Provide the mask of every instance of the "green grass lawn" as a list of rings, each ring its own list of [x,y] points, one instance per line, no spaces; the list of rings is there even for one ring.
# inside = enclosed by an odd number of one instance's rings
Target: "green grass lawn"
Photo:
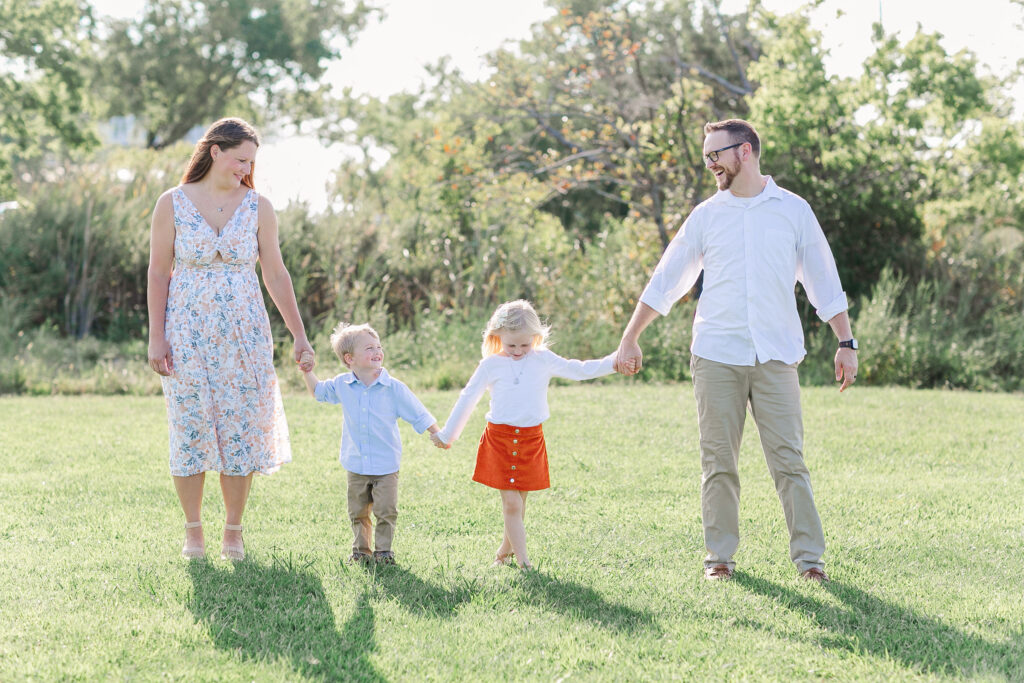
[[[405,425],[396,566],[366,569],[345,563],[351,539],[344,503],[345,475],[336,459],[341,417],[337,409],[298,395],[286,397],[295,461],[273,477],[256,479],[245,520],[248,559],[241,563],[181,560],[182,517],[168,472],[166,421],[162,399],[151,397],[0,398],[0,680],[560,680],[939,680],[943,679],[1024,680],[1024,446],[1024,396],[858,388],[840,396],[834,389],[804,389],[806,454],[829,546],[825,562],[834,582],[824,587],[798,581],[788,557],[784,519],[749,419],[742,457],[741,543],[734,582],[703,581],[696,413],[690,387],[616,383],[552,388],[548,439],[553,487],[530,496],[526,531],[536,573],[488,567],[501,536],[499,495],[470,481],[484,405],[451,451],[439,451]],[[204,512],[208,554],[216,557],[223,511],[215,474],[210,476]],[[442,422],[457,392],[423,392],[425,402]]]

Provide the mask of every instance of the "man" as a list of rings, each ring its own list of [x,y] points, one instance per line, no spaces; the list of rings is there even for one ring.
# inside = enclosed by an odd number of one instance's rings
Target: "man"
[[[803,433],[797,365],[806,354],[793,286],[800,280],[819,317],[827,321],[840,341],[834,365],[841,392],[854,383],[857,370],[857,344],[852,335],[847,302],[828,243],[808,203],[759,172],[760,139],[753,127],[744,120],[730,119],[705,125],[705,166],[714,174],[719,192],[695,208],[662,257],[629,322],[617,352],[616,369],[625,374],[639,372],[643,361],[638,336],[659,315],[666,315],[674,303],[690,290],[703,268],[703,288],[696,311],[691,348],[691,368],[698,411],[702,473],[702,516],[706,548],[705,577],[712,580],[731,579],[739,538],[738,523],[739,501],[738,456],[747,406],[753,416],[785,516],[790,536],[790,555],[803,579],[819,582],[829,581],[823,565],[824,537],[803,458]]]

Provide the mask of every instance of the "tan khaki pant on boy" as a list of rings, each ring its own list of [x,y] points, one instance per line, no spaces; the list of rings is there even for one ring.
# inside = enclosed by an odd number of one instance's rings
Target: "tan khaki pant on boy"
[[[738,460],[746,411],[748,407],[757,427],[765,457],[783,509],[790,537],[790,557],[801,573],[813,567],[823,568],[824,536],[803,457],[803,429],[797,366],[775,361],[748,366],[729,365],[692,355],[691,366],[698,412],[702,474],[702,516],[706,549],[705,567],[723,564],[734,567],[733,556],[739,544],[739,491]]]
[[[348,472],[348,511],[354,535],[354,539],[352,549],[353,553],[371,554],[374,549],[379,552],[391,550],[397,515],[398,472],[385,475],[362,475]],[[377,522],[374,537],[374,548],[370,548],[370,538],[373,527],[370,518],[371,509]]]

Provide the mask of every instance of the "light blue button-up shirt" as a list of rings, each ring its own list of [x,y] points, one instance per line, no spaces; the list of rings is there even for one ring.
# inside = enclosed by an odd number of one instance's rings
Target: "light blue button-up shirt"
[[[421,433],[437,421],[422,403],[405,384],[389,375],[383,368],[377,379],[369,386],[365,385],[352,373],[346,373],[317,383],[314,394],[317,401],[341,405],[343,410],[343,426],[339,461],[348,472],[365,475],[383,475],[399,471],[402,449],[397,422],[399,417],[410,423],[417,433]]]

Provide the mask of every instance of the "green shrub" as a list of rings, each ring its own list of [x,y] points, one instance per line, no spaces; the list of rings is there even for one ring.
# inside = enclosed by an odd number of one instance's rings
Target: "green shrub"
[[[142,335],[146,322],[146,272],[148,264],[150,215],[158,195],[176,180],[168,166],[179,163],[180,154],[139,151],[108,150],[92,158],[70,160],[40,175],[23,187],[20,208],[0,214],[0,292],[19,301],[19,315],[27,326],[55,325],[62,334],[79,338],[92,335],[121,342]]]
[[[855,332],[861,344],[859,381],[875,384],[895,384],[923,388],[941,387],[980,390],[996,389],[1017,390],[1024,388],[1024,356],[1020,353],[1024,345],[1024,322],[1018,312],[994,301],[983,307],[976,304],[978,291],[970,282],[924,280],[914,284],[887,269],[881,276],[871,295],[863,304],[856,319]],[[824,346],[829,335],[823,329],[816,346]]]

